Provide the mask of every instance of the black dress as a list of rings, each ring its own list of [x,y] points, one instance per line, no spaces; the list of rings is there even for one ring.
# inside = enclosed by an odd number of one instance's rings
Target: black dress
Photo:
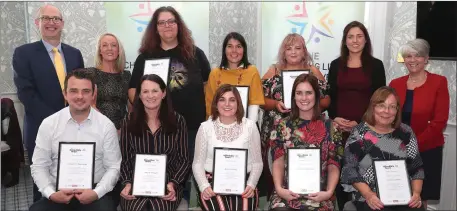
[[[97,99],[96,106],[99,111],[110,119],[115,125],[116,129],[120,130],[120,124],[122,120],[127,114],[128,90],[128,85],[132,74],[128,71],[124,71],[120,73],[111,73],[105,72],[96,68],[89,68],[94,72],[97,88]]]

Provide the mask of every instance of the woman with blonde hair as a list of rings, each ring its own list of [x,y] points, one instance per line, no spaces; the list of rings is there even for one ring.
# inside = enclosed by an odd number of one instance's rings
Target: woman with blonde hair
[[[326,87],[327,87],[325,79],[321,72],[313,65],[310,55],[306,47],[304,38],[300,35],[295,33],[291,33],[286,36],[282,42],[278,54],[278,62],[270,67],[266,74],[263,76],[262,81],[265,103],[263,107],[264,112],[261,130],[261,134],[263,157],[265,163],[263,177],[267,185],[266,185],[268,196],[273,190],[273,183],[267,163],[267,155],[269,135],[275,123],[289,115],[291,109],[286,109],[282,97],[282,86],[281,70],[300,70],[309,69],[311,74],[317,77],[320,90],[319,108],[321,112],[329,106],[330,102],[330,97],[326,95]]]
[[[95,74],[96,84],[95,106],[99,111],[110,119],[114,123],[117,130],[120,131],[120,123],[127,113],[128,101],[128,84],[132,74],[128,71],[124,71],[125,65],[125,53],[121,43],[115,35],[110,33],[104,33],[99,37],[96,49],[95,62],[95,67],[89,69]]]

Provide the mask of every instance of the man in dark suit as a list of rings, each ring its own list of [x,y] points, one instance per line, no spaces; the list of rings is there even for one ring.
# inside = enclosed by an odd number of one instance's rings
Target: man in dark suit
[[[48,4],[40,7],[35,23],[39,29],[42,39],[36,42],[23,45],[15,49],[12,62],[14,70],[14,82],[17,88],[18,97],[24,106],[25,112],[23,127],[24,139],[30,163],[35,147],[35,141],[38,129],[43,119],[64,108],[66,104],[62,93],[64,80],[66,73],[78,68],[84,68],[84,62],[81,52],[77,49],[61,42],[62,29],[64,25],[64,21],[60,9]],[[40,200],[41,196],[36,185],[34,185],[34,201]]]

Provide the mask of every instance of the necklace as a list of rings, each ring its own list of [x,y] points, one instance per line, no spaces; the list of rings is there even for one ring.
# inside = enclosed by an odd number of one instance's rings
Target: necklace
[[[414,79],[410,76],[412,75],[409,75],[408,80],[409,80],[414,83],[421,81],[423,80],[421,78],[417,79]],[[427,73],[424,74],[426,75],[422,78],[425,80],[427,79]]]
[[[235,85],[240,85],[240,84],[242,80],[243,69],[244,65],[242,62],[236,69],[239,75],[237,79],[237,84]],[[221,80],[222,76],[222,72],[225,71],[229,71],[230,69],[226,67],[222,67],[221,70],[218,75],[218,79],[216,83],[217,87],[219,87],[220,86],[222,82]]]

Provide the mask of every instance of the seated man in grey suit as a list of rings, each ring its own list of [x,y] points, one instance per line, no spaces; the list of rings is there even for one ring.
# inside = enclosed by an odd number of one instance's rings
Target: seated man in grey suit
[[[119,177],[121,157],[117,132],[113,123],[105,116],[90,106],[93,102],[95,85],[94,77],[92,73],[85,69],[77,69],[67,74],[65,80],[63,94],[69,106],[44,119],[38,130],[35,149],[32,160],[31,171],[33,179],[44,197],[40,200],[36,202],[30,207],[30,211],[52,211],[57,210],[68,211],[72,210],[97,211],[102,210],[111,211],[116,209],[108,193],[113,190]],[[65,189],[57,190],[56,183],[58,160],[59,142],[96,142],[93,182],[95,189]]]

